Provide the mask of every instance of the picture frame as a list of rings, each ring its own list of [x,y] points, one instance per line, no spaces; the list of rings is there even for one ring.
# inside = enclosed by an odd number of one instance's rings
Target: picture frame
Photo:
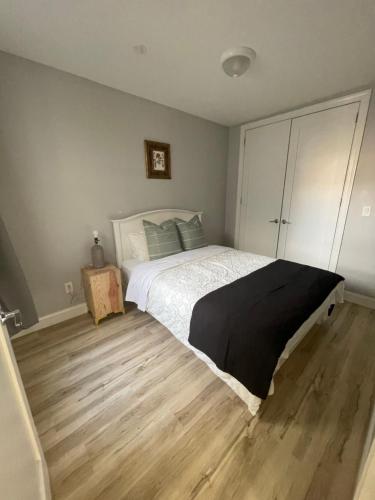
[[[146,172],[147,178],[152,179],[171,179],[171,171],[170,148],[170,144],[147,140],[144,141],[145,150]]]

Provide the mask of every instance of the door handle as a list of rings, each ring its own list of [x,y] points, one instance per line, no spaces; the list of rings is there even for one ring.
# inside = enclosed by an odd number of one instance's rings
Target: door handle
[[[291,222],[286,220],[287,219],[283,219],[281,220],[282,224],[291,224]]]
[[[22,325],[22,317],[21,313],[19,309],[16,309],[10,312],[6,312],[0,308],[0,320],[1,324],[5,324],[7,321],[12,319],[15,327],[21,327]]]
[[[271,223],[273,223],[278,224],[279,223],[279,219],[276,218],[268,221]]]

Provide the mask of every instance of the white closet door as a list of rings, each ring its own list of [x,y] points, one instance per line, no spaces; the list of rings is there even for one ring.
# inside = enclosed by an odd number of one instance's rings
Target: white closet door
[[[292,123],[284,197],[278,249],[278,257],[326,269],[330,269],[330,260],[349,159],[356,123],[356,118],[359,107],[357,102],[293,119]]]
[[[239,235],[239,249],[272,257],[276,256],[280,216],[283,194],[291,120],[286,120],[246,131],[246,139],[244,151],[244,163],[241,202],[241,210]]]

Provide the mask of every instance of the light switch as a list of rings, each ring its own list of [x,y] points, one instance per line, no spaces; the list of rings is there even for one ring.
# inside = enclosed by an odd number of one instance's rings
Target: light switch
[[[371,206],[364,206],[362,209],[362,216],[370,216],[371,212]]]

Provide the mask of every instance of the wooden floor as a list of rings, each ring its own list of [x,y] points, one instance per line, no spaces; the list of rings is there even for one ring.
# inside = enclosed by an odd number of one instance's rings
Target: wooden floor
[[[201,362],[163,327],[148,315],[134,310],[123,317],[116,317],[95,328],[87,315],[14,341],[15,351],[47,460],[55,499],[95,500],[148,499],[204,499],[289,500],[312,499],[351,500],[375,389],[375,311],[349,304],[337,308],[328,324],[314,328],[276,376],[276,394],[267,400],[256,418],[251,417],[243,402]]]

